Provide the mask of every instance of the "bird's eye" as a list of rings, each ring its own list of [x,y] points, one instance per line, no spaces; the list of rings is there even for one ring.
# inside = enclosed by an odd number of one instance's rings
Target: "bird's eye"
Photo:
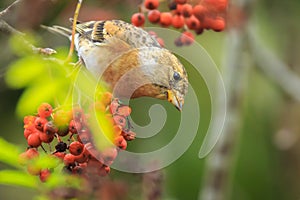
[[[175,81],[176,79],[176,81],[181,79],[181,77],[179,73],[178,72],[174,72],[173,77]]]

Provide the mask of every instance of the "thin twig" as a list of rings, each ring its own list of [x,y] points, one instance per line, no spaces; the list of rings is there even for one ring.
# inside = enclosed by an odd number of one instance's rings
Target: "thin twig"
[[[24,0],[17,0],[15,1],[5,9],[4,10],[0,12],[0,20],[2,18],[12,10],[13,8],[14,7],[22,1]]]
[[[3,32],[9,34],[16,35],[20,37],[24,38],[25,35],[25,34],[17,30],[11,26],[6,22],[5,21],[0,19],[0,32]],[[30,43],[26,40],[24,39],[23,41],[33,52],[34,53],[39,54],[46,55],[48,56],[56,53],[56,51],[50,48],[44,48],[36,47]]]
[[[249,43],[251,51],[252,51],[253,57],[256,61],[258,65],[265,73],[268,76],[272,79],[286,92],[292,97],[298,101],[300,101],[300,77],[293,71],[282,61],[269,49],[266,46],[262,39],[258,37],[257,31],[254,25],[250,25],[252,26],[248,26],[247,33],[248,37],[251,42]]]

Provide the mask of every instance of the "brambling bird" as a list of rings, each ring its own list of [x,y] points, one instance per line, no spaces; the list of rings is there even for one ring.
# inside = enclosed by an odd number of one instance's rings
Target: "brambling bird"
[[[120,98],[125,97],[136,98],[146,96],[166,100],[174,104],[177,109],[181,111],[184,103],[184,98],[187,92],[188,84],[187,74],[185,69],[178,59],[168,50],[161,47],[155,38],[142,29],[120,20],[108,20],[106,21],[91,21],[82,23],[78,22],[76,26],[75,43],[75,48],[78,54],[80,60],[85,67],[97,77],[101,77],[110,89],[114,90],[114,96]],[[47,29],[61,34],[71,38],[71,30],[64,27],[54,26]]]

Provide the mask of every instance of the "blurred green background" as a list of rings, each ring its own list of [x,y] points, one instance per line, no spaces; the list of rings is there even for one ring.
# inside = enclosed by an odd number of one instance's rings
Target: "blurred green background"
[[[205,192],[203,188],[210,188],[210,178],[215,177],[214,190],[221,193],[221,197],[211,198],[216,199],[256,200],[260,199],[271,200],[278,199],[291,200],[300,198],[300,122],[300,103],[279,86],[278,79],[270,78],[269,73],[265,72],[251,52],[251,38],[247,37],[247,30],[254,24],[257,29],[255,33],[262,41],[261,45],[265,46],[279,59],[284,63],[290,72],[300,78],[300,45],[300,11],[300,1],[261,0],[249,3],[245,6],[239,6],[239,1],[234,1],[230,3],[229,15],[233,23],[226,31],[219,33],[208,31],[197,37],[197,41],[204,47],[223,73],[225,81],[228,75],[232,84],[238,88],[239,92],[228,94],[236,97],[234,104],[229,106],[236,109],[237,123],[235,127],[223,136],[229,140],[229,150],[223,154],[225,162],[217,163],[220,174],[219,179],[215,172],[210,171],[209,157],[202,159],[198,159],[198,153],[209,124],[211,115],[210,98],[205,83],[200,74],[194,73],[192,65],[186,64],[190,81],[195,88],[200,91],[198,98],[201,111],[201,119],[197,136],[188,150],[175,162],[164,169],[163,199],[198,199],[198,195]],[[18,30],[35,32],[42,47],[56,48],[70,44],[65,38],[50,34],[40,28],[40,24],[50,25],[55,24],[69,26],[69,20],[75,8],[76,1],[63,1],[59,0],[47,1],[26,0],[6,17],[6,21]],[[17,117],[15,109],[22,90],[12,90],[5,84],[4,77],[7,68],[17,57],[10,48],[7,34],[0,32],[0,102],[0,136],[24,150],[27,144],[23,136],[22,119]],[[118,19],[129,21],[132,14],[138,11],[139,0],[112,0],[108,1],[94,0],[85,0],[79,18],[83,21],[91,20]],[[147,106],[153,103],[162,103],[167,109],[169,118],[162,132],[153,138],[145,141],[138,139],[129,144],[129,148],[136,149],[141,146],[153,148],[172,138],[171,132],[177,129],[177,125],[180,115],[170,104],[157,101],[149,101],[141,99],[130,102],[133,109],[133,118],[139,125],[150,123],[147,114]],[[1,199],[32,199],[36,192],[31,190],[18,187],[0,186]],[[231,43],[228,39],[232,39],[230,35],[232,31],[238,33],[242,44],[239,52],[229,52]],[[113,178],[131,182],[139,182],[135,175],[112,171]],[[228,73],[223,65],[230,65],[230,56],[234,56],[235,70]],[[0,8],[4,8],[13,2],[12,0],[1,0]],[[217,149],[208,156],[218,155]],[[9,167],[0,163],[0,169]]]

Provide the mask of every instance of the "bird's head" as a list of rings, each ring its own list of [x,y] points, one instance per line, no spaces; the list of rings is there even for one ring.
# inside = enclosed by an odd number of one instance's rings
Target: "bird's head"
[[[188,83],[187,74],[185,69],[176,56],[175,56],[169,51],[165,49],[161,49],[155,53],[155,64],[152,66],[148,66],[146,70],[152,71],[149,73],[145,73],[148,75],[148,79],[152,80],[155,85],[160,88],[159,93],[156,98],[169,100],[168,101],[171,103],[180,111],[181,111],[184,103],[184,99],[188,89]]]

